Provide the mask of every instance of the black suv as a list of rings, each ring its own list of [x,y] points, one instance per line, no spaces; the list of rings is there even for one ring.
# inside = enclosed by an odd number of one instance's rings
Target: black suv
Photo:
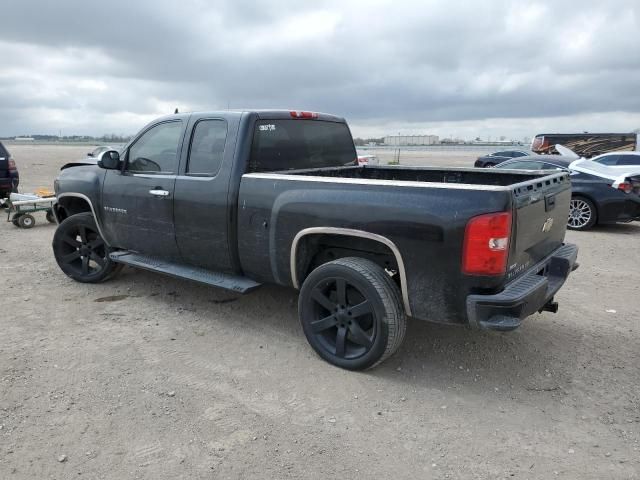
[[[17,192],[19,181],[19,174],[15,163],[8,151],[0,141],[0,199],[7,198],[11,192]]]

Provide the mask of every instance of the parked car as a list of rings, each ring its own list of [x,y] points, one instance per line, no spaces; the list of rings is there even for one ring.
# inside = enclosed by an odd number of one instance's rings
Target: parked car
[[[496,166],[497,169],[523,170],[567,170],[571,172],[572,194],[568,219],[566,227],[576,230],[587,230],[598,224],[608,224],[640,220],[640,167],[626,174],[607,166],[585,160],[567,160],[559,156],[537,155],[506,161]]]
[[[87,156],[96,158],[100,156],[100,154],[101,154],[107,151],[114,150],[118,150],[117,148],[110,146],[99,146],[87,153]]]
[[[630,166],[640,168],[640,152],[611,152],[613,153],[608,153],[591,158],[591,161],[608,166],[617,170],[628,170]]]
[[[54,208],[59,224],[53,239],[53,254],[63,273],[80,282],[98,283],[110,278],[125,264],[246,294],[266,282],[300,289],[298,313],[307,341],[324,360],[346,369],[366,369],[381,362],[397,351],[405,334],[407,317],[502,331],[516,329],[524,318],[540,310],[557,311],[554,296],[576,265],[577,247],[564,242],[570,199],[570,178],[565,171],[537,172],[420,167],[359,166],[353,140],[345,120],[331,115],[292,111],[227,111],[171,115],[148,124],[121,152],[107,151],[96,164],[64,168],[55,182],[57,201]]]
[[[4,203],[1,200],[9,197],[10,193],[18,191],[19,181],[19,173],[16,164],[11,155],[4,145],[0,141],[0,203]]]
[[[479,168],[483,168],[492,167],[500,163],[509,159],[514,158],[522,157],[530,155],[530,153],[524,151],[518,150],[508,150],[504,151],[500,151],[489,154],[484,156],[478,157],[474,164],[474,167]]]

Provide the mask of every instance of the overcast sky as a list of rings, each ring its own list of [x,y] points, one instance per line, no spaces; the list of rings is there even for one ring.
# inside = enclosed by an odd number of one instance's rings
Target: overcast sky
[[[629,131],[640,127],[640,0],[605,1],[582,0],[537,2],[497,1],[279,1],[148,0],[93,2],[82,0],[3,0],[0,12],[0,136],[42,133],[84,134],[133,133],[155,116],[171,113],[176,106],[182,111],[236,108],[292,108],[321,111],[346,116],[357,136],[422,133],[471,138],[503,135],[520,138],[544,131]]]

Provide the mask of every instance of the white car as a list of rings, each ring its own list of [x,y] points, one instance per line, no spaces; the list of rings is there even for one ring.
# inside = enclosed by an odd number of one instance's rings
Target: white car
[[[640,152],[628,152],[613,152],[607,153],[591,158],[591,161],[608,166],[616,170],[629,170],[629,167],[636,167],[640,168]]]

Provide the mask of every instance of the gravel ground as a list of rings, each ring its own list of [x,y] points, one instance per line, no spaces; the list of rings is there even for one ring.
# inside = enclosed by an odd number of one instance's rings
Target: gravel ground
[[[503,335],[410,321],[406,340],[398,354],[374,371],[352,374],[323,363],[308,346],[297,321],[295,292],[269,285],[242,298],[222,291],[130,269],[101,286],[77,284],[63,275],[53,260],[50,245],[54,229],[39,213],[37,226],[25,231],[0,222],[0,277],[3,283],[0,320],[0,479],[137,478],[162,479],[229,478],[395,478],[540,478],[621,479],[640,478],[640,366],[638,313],[640,309],[640,224],[630,224],[596,229],[587,233],[568,232],[567,239],[580,245],[580,267],[557,296],[560,312],[534,315],[519,330]],[[10,147],[21,171],[23,191],[50,185],[60,164],[82,155],[88,147],[22,145]],[[470,165],[474,152],[406,156],[403,162]]]

